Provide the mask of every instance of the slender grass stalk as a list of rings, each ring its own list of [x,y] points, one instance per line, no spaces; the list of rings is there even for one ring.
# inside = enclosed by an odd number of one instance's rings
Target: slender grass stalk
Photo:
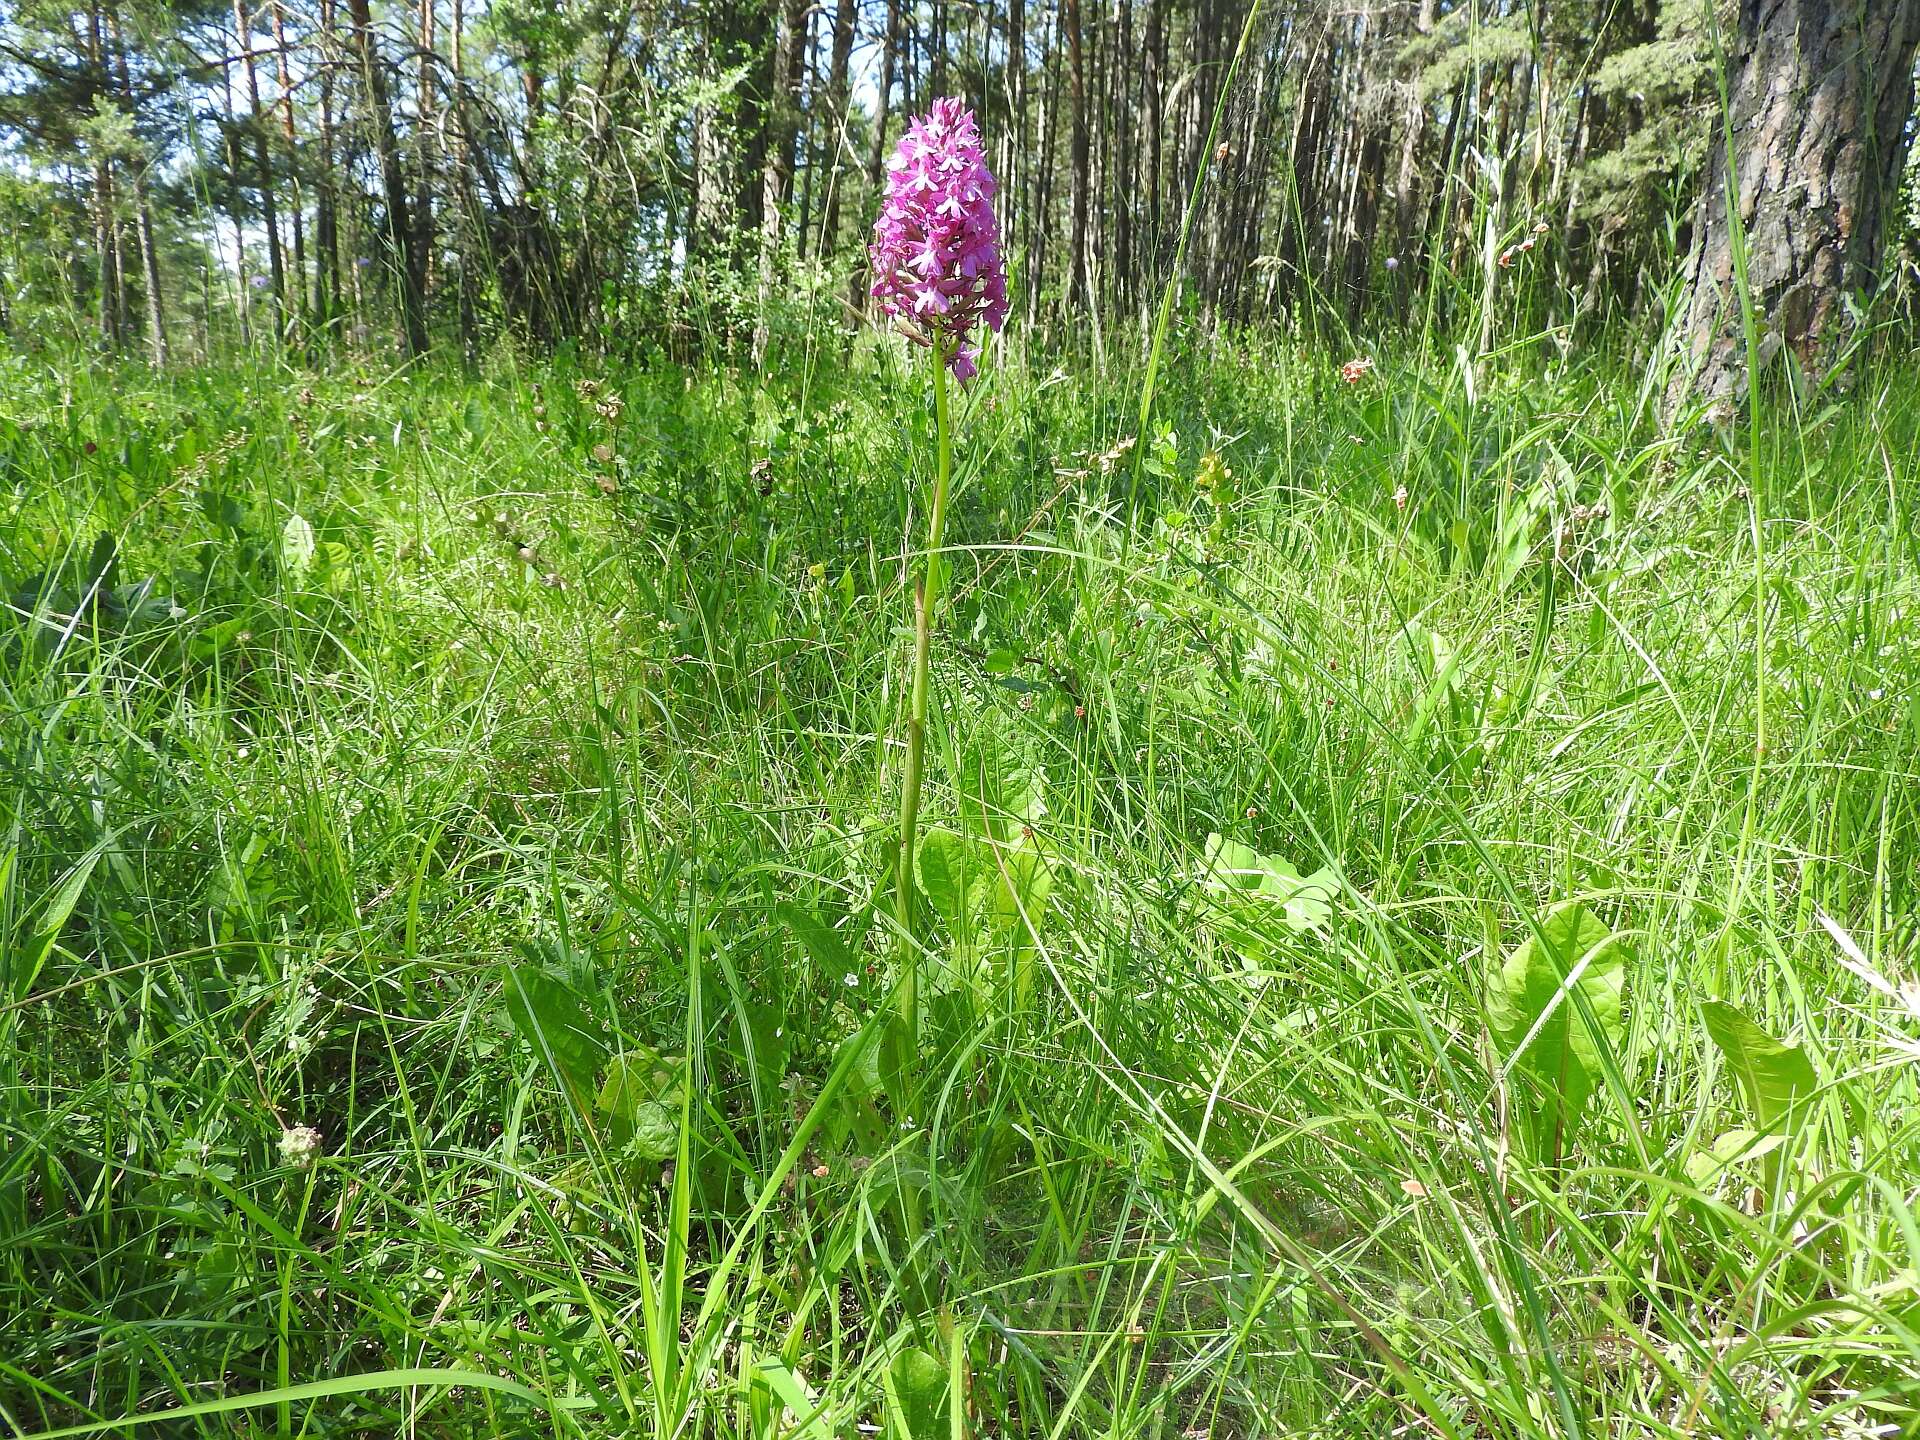
[[[915,848],[924,766],[926,724],[929,704],[929,660],[932,619],[938,603],[941,572],[940,550],[951,474],[951,442],[947,371],[951,345],[937,334],[929,349],[933,381],[936,427],[935,472],[928,526],[928,543],[921,578],[914,597],[914,638],[907,731],[907,751],[901,801],[901,833],[895,896],[903,979],[898,992],[898,1033],[902,1056],[913,1054],[917,1043],[918,961],[913,914]]]

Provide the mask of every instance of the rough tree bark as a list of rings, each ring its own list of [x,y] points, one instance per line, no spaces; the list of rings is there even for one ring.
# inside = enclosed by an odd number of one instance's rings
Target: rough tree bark
[[[103,348],[116,352],[121,346],[123,334],[123,278],[119,269],[112,162],[106,147],[95,142],[93,160],[92,215],[96,249],[100,339]],[[88,12],[87,47],[89,60],[97,75],[98,94],[107,94],[109,89],[101,10],[96,2]]]
[[[428,347],[420,269],[413,252],[415,238],[411,222],[407,186],[394,127],[385,71],[374,42],[369,0],[349,0],[349,18],[360,63],[386,203],[385,230],[390,253],[400,284],[403,331],[409,356],[423,355]]]
[[[841,158],[846,146],[846,129],[850,104],[849,73],[856,26],[856,0],[838,0],[833,29],[828,91],[831,110],[824,122],[825,146],[833,158],[827,166],[828,176],[820,250],[823,255],[832,256],[837,249],[843,186]]]
[[[870,194],[878,195],[885,173],[885,164],[888,153],[887,132],[892,92],[895,86],[897,53],[901,39],[900,0],[888,0],[886,11],[886,26],[880,52],[880,76],[876,90],[867,164],[867,171]],[[862,308],[867,298],[868,276],[864,257],[857,257],[849,279],[849,304],[857,310]]]
[[[435,236],[433,202],[436,133],[438,128],[435,67],[437,54],[436,16],[434,0],[421,0],[418,7],[417,116],[415,137],[417,186],[412,215],[414,230],[413,259],[419,270],[419,288],[424,298],[436,284],[433,265]]]
[[[233,10],[237,39],[240,48],[249,104],[248,126],[253,144],[257,186],[260,197],[262,220],[268,247],[271,289],[275,309],[276,332],[284,328],[284,317],[279,311],[284,302],[285,284],[284,264],[278,227],[277,200],[268,146],[266,117],[263,111],[253,46],[253,28],[244,0],[234,0]]]
[[[303,331],[308,315],[304,221],[304,201],[300,181],[301,169],[293,105],[293,84],[285,25],[283,0],[270,0],[269,12],[276,50],[277,79],[280,92],[279,110],[289,169],[292,195],[291,226],[293,253],[294,299],[293,310]]]
[[[1062,0],[1061,22],[1068,51],[1071,142],[1071,209],[1069,255],[1070,271],[1066,287],[1067,296],[1083,295],[1091,302],[1093,298],[1088,280],[1088,234],[1090,201],[1089,136],[1082,29],[1079,0]]]
[[[1697,213],[1684,332],[1690,361],[1668,396],[1675,405],[1690,393],[1712,401],[1742,393],[1749,379],[1741,309],[1734,291],[1734,249],[1729,228],[1730,193],[1746,236],[1747,276],[1761,333],[1758,358],[1764,364],[1785,350],[1814,370],[1844,323],[1843,294],[1874,287],[1890,202],[1897,190],[1914,96],[1913,67],[1920,36],[1920,0],[1741,0],[1737,35],[1729,60],[1728,93],[1734,169],[1731,184],[1724,133],[1716,127]]]
[[[334,162],[334,64],[337,51],[333,0],[320,0],[320,33],[319,148],[315,228],[318,253],[316,267],[317,317],[321,330],[330,330],[342,307]]]
[[[150,203],[145,180],[144,157],[138,157],[129,167],[134,199],[134,217],[140,250],[147,312],[147,335],[152,363],[157,368],[164,368],[168,360],[162,285]],[[120,103],[131,117],[135,102],[126,46],[116,5],[108,14],[114,49]]]

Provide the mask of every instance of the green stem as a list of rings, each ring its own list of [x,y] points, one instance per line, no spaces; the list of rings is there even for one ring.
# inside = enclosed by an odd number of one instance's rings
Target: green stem
[[[951,350],[939,337],[931,347],[937,437],[935,478],[930,511],[927,552],[914,600],[914,638],[906,762],[901,804],[901,837],[896,884],[896,917],[899,929],[903,975],[898,991],[898,1011],[903,1057],[917,1053],[918,959],[914,935],[913,906],[917,824],[923,775],[928,704],[930,640],[933,616],[939,597],[940,551],[951,468],[951,450],[946,363]]]

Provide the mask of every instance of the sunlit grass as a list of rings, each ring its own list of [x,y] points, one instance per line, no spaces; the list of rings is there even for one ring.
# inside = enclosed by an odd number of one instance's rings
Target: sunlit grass
[[[17,611],[5,638],[0,1027],[0,1421],[20,1435],[202,1406],[152,1433],[948,1434],[1099,1435],[1899,1434],[1920,1390],[1916,926],[1920,632],[1912,375],[1867,377],[1841,405],[1770,403],[1758,435],[1655,426],[1643,377],[1516,354],[1474,376],[1407,369],[1383,343],[1373,375],[1342,386],[1335,359],[1258,346],[1165,365],[1153,407],[1170,428],[1127,448],[1141,392],[1004,364],[966,397],[927,761],[930,846],[1012,907],[928,912],[926,1114],[892,1114],[864,1047],[892,994],[904,593],[915,479],[932,424],[919,376],[862,345],[796,381],[622,369],[152,377],[9,362],[0,410],[0,568]],[[1543,1138],[1529,1070],[1488,1029],[1491,977],[1567,901],[1618,937],[1618,1024],[1582,988],[1541,1034],[1606,1032],[1583,1110]],[[1770,1135],[1702,1017],[1720,999],[1802,1051],[1815,1083]],[[514,1020],[515,983],[574,1008],[564,1034]],[[612,1055],[660,1062],[631,1094],[605,1091]],[[323,1135],[310,1167],[282,1139],[300,1124]]]

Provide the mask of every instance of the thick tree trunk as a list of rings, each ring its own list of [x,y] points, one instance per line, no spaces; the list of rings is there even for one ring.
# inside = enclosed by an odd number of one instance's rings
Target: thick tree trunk
[[[414,241],[406,182],[393,125],[386,76],[373,39],[369,0],[349,0],[349,15],[362,72],[385,199],[385,230],[394,269],[398,272],[404,337],[409,356],[420,356],[428,347],[420,269],[413,253]]]
[[[760,195],[759,300],[751,356],[756,367],[763,361],[770,336],[770,311],[777,255],[783,237],[785,218],[792,192],[802,96],[805,36],[809,13],[805,0],[781,0],[772,55],[772,85],[764,111],[763,151]]]
[[[892,93],[895,86],[897,55],[901,40],[900,0],[887,0],[886,27],[880,53],[880,76],[877,87],[867,163],[867,171],[870,191],[877,198],[885,175],[885,163],[888,152],[887,133]],[[868,281],[867,267],[863,259],[856,262],[849,279],[849,301],[856,309],[863,308]]]
[[[855,0],[838,0],[834,23],[828,87],[831,110],[824,122],[825,147],[832,158],[826,168],[828,176],[821,235],[820,254],[831,257],[837,248],[840,210],[843,191],[841,157],[844,149],[850,99],[849,81],[850,59],[854,41],[857,9]]]
[[[803,91],[805,45],[809,10],[804,0],[781,0],[772,59],[772,88],[764,111],[765,136],[760,204],[763,238],[769,246],[777,244],[782,232],[783,213],[791,198]]]
[[[1920,36],[1920,0],[1741,0],[1738,32],[1728,82],[1734,170],[1730,178],[1724,134],[1716,127],[1697,215],[1685,331],[1690,363],[1668,398],[1676,403],[1689,392],[1714,400],[1742,392],[1748,381],[1745,344],[1728,210],[1734,208],[1746,237],[1747,278],[1761,335],[1757,358],[1764,364],[1784,350],[1814,370],[1843,325],[1842,295],[1873,288],[1906,146],[1905,128],[1914,107],[1913,67]]]
[[[164,367],[168,359],[168,347],[165,327],[162,284],[143,159],[137,157],[129,167],[133,193],[135,226],[140,249],[147,314],[147,336],[152,362],[156,368]],[[126,48],[117,7],[107,12],[113,43],[120,103],[131,117],[134,105],[134,96]]]
[[[452,227],[453,248],[457,270],[457,320],[463,359],[471,363],[475,352],[475,271],[483,216],[473,186],[471,159],[472,142],[467,107],[464,65],[465,0],[452,0],[449,67],[452,88],[453,174],[458,204],[459,223]]]
[[[262,220],[268,247],[271,288],[276,314],[276,331],[281,328],[284,317],[278,313],[284,302],[285,286],[284,264],[278,227],[277,202],[268,146],[266,118],[263,113],[253,46],[252,28],[244,0],[234,0],[233,10],[238,42],[241,49],[249,106],[248,126],[252,135],[257,186],[260,194]]]
[[[329,332],[342,306],[334,161],[334,61],[336,53],[333,0],[320,0],[321,63],[319,101],[319,153],[315,228],[318,253],[316,267],[317,314],[320,327]]]
[[[417,187],[412,216],[414,224],[413,260],[418,269],[417,284],[423,299],[437,283],[433,266],[435,240],[433,198],[437,96],[434,75],[437,42],[435,0],[421,0],[418,7],[417,104],[416,151]]]
[[[241,186],[238,141],[240,127],[233,92],[231,61],[221,65],[221,107],[225,189],[224,196],[235,243],[235,303],[243,346],[250,347],[252,343],[252,313],[251,278],[245,243],[246,217]]]
[[[1070,168],[1071,180],[1068,296],[1083,295],[1091,305],[1093,299],[1088,280],[1088,232],[1091,177],[1089,163],[1090,137],[1087,110],[1083,41],[1079,0],[1063,0],[1061,21],[1068,52],[1071,145]]]
[[[297,135],[293,107],[293,86],[284,18],[284,0],[270,0],[271,25],[275,41],[282,130],[290,173],[292,194],[291,229],[293,252],[293,311],[303,330],[308,317],[308,301],[304,223],[304,204],[301,186]]]
[[[124,332],[123,309],[124,290],[118,260],[117,224],[112,161],[107,149],[96,142],[93,162],[92,215],[96,250],[100,337],[103,348],[116,352],[121,346]],[[109,90],[101,9],[96,2],[89,10],[87,41],[90,62],[96,74],[100,94]]]

